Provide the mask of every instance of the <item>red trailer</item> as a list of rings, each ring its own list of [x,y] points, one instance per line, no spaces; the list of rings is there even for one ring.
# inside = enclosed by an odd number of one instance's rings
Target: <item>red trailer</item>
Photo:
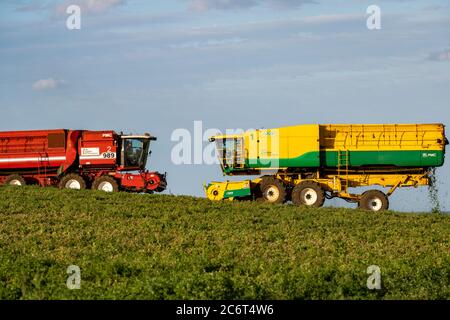
[[[150,172],[145,169],[149,153],[150,141],[157,139],[149,134],[139,135],[130,135],[118,134],[113,131],[61,130],[20,131],[0,132],[0,184],[20,185],[31,184],[38,184],[42,186],[57,186],[61,188],[80,189],[91,188],[111,192],[122,190],[140,192],[163,192],[166,187],[166,174],[161,174],[157,172]]]

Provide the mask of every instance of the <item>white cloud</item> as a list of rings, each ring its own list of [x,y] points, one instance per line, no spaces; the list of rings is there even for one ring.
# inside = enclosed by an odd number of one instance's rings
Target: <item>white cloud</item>
[[[179,48],[185,49],[186,48],[194,48],[211,47],[215,46],[228,45],[239,44],[244,42],[248,40],[241,38],[229,38],[231,39],[226,39],[214,40],[216,39],[208,40],[196,41],[182,42],[184,43],[170,45],[169,47],[174,49]]]
[[[60,80],[56,80],[53,78],[48,78],[46,79],[41,79],[35,82],[32,86],[33,89],[37,91],[40,91],[54,89],[64,83],[64,81]]]
[[[252,8],[252,7],[268,5],[268,6],[276,8],[283,8],[287,9],[292,8],[298,8],[304,4],[311,3],[317,3],[313,0],[190,0],[189,9],[194,11],[203,12],[210,10],[218,10],[239,9]]]
[[[126,0],[68,0],[64,2],[66,3],[56,6],[56,10],[58,14],[66,14],[66,10],[68,6],[73,5],[78,5],[81,9],[82,14],[85,13],[92,13],[96,14],[104,12],[112,8],[125,4]]]
[[[28,2],[20,3],[19,1],[19,6],[17,7],[17,11],[24,12],[31,12],[45,10],[49,8],[49,4],[45,2],[38,3],[34,2]]]
[[[310,16],[302,18],[302,21],[306,23],[317,24],[323,24],[336,23],[341,22],[356,21],[364,19],[364,15],[352,14],[331,14],[327,15],[322,15]]]
[[[257,1],[253,0],[191,0],[190,3],[189,8],[194,11],[204,12],[213,9],[231,9],[248,8],[257,5]]]
[[[429,59],[435,61],[450,61],[450,49],[446,49],[448,50],[438,51],[440,52],[434,52],[429,55]]]

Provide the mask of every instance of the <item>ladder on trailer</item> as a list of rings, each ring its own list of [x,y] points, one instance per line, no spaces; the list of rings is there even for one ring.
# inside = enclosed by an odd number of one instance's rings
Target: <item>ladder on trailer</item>
[[[340,182],[341,187],[341,191],[347,192],[349,185],[349,150],[347,149],[345,150],[338,150],[337,161],[337,176]]]

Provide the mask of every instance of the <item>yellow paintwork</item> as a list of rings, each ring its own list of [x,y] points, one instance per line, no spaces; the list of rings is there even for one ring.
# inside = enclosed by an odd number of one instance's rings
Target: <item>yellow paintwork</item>
[[[301,125],[271,129],[261,129],[249,131],[239,135],[223,135],[211,137],[215,139],[232,138],[243,138],[245,147],[245,155],[247,159],[256,159],[258,156],[265,159],[293,158],[305,153],[313,151],[319,151],[319,142],[318,138],[319,130],[319,125]]]
[[[211,182],[208,188],[205,184],[204,189],[208,199],[213,200],[220,200],[224,199],[224,195],[226,191],[238,190],[248,188],[250,188],[250,180],[245,180],[243,181],[235,181],[215,182]],[[234,199],[232,198],[228,198],[230,201]]]
[[[398,187],[416,187],[429,185],[429,179],[426,171],[420,173],[402,174],[353,174],[349,175],[349,180],[345,182],[345,186],[352,187],[358,187],[376,185],[383,187],[391,187],[388,193],[389,197]],[[280,180],[296,185],[304,181],[314,181],[320,184],[324,190],[328,191],[337,195],[338,197],[353,200],[358,200],[361,195],[348,193],[347,188],[343,188],[344,183],[342,177],[335,175],[326,175],[317,179],[298,179],[292,176],[280,175],[275,176]],[[241,181],[212,182],[208,188],[204,187],[208,199],[218,201],[224,199],[224,193],[229,190],[236,190],[249,187],[249,184],[256,185],[261,182],[261,178],[256,179]],[[234,198],[228,198],[228,200],[234,200]],[[213,191],[217,191],[216,195]]]
[[[245,154],[247,159],[254,159],[258,157],[266,159],[295,158],[309,152],[342,150],[355,151],[391,151],[422,150],[442,150],[442,143],[437,141],[443,137],[444,126],[440,124],[329,124],[327,125],[300,125],[269,129],[252,130],[239,135],[224,135],[211,137],[215,139],[228,138],[244,138]]]
[[[443,124],[353,124],[349,125],[341,124],[331,124],[329,125],[320,125],[320,143],[323,149],[332,151],[335,150],[375,151],[384,150],[390,151],[403,150],[438,150],[442,148],[442,142],[438,143],[438,139],[442,139],[444,128]]]
[[[413,187],[429,185],[429,173],[426,166],[413,169],[403,168],[382,168],[378,171],[349,168],[348,162],[349,152],[354,151],[419,151],[444,151],[446,142],[443,124],[329,124],[327,125],[300,125],[270,129],[252,130],[239,135],[216,136],[212,139],[237,138],[243,138],[243,154],[250,164],[255,159],[261,160],[294,159],[309,153],[315,154],[331,152],[336,152],[338,160],[335,168],[327,171],[320,167],[312,168],[308,178],[304,175],[293,172],[278,170],[272,174],[287,185],[292,187],[306,180],[318,182],[324,190],[335,196],[350,200],[358,200],[361,195],[349,193],[348,189],[352,188],[375,185],[391,188],[387,194],[391,195],[398,187]],[[249,182],[253,189],[262,179],[258,179],[235,182],[212,182],[206,191],[208,198],[212,200],[222,200],[227,190],[237,190]],[[259,164],[255,167],[259,170],[265,170],[264,166]],[[266,169],[272,170],[274,166]],[[339,159],[345,159],[341,163]],[[216,191],[215,196],[211,193]]]

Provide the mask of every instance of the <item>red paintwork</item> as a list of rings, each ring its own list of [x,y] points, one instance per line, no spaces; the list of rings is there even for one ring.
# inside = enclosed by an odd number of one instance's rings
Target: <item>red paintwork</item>
[[[111,130],[105,131],[71,130],[60,129],[58,130],[44,130],[0,132],[0,183],[4,182],[10,174],[19,174],[29,182],[38,183],[43,186],[56,185],[65,174],[75,173],[81,175],[89,185],[97,178],[103,175],[113,176],[124,190],[143,192],[148,191],[162,192],[166,186],[165,176],[157,172],[140,171],[139,173],[131,173],[126,171],[138,171],[138,168],[125,168],[119,165],[118,153],[121,136]]]
[[[48,134],[64,134],[64,130],[49,130],[47,131],[27,131],[5,132],[0,132],[0,170],[5,169],[14,170],[18,169],[41,168],[42,170],[47,169],[57,168],[67,161],[63,158],[66,156],[65,148],[48,148]]]
[[[158,189],[167,187],[166,186],[165,178],[166,177],[154,172],[143,172],[139,174],[124,173],[126,174],[117,173],[116,178],[121,180],[121,185],[125,187],[131,188],[144,189],[154,191]]]
[[[117,155],[118,151],[117,148],[117,144],[119,137],[114,131],[83,131],[78,148],[78,152],[80,156],[79,164],[83,166],[108,167],[115,166],[117,158],[115,157],[106,158],[101,155],[108,154],[113,154]],[[94,150],[98,148],[98,153],[87,153],[82,150]]]

